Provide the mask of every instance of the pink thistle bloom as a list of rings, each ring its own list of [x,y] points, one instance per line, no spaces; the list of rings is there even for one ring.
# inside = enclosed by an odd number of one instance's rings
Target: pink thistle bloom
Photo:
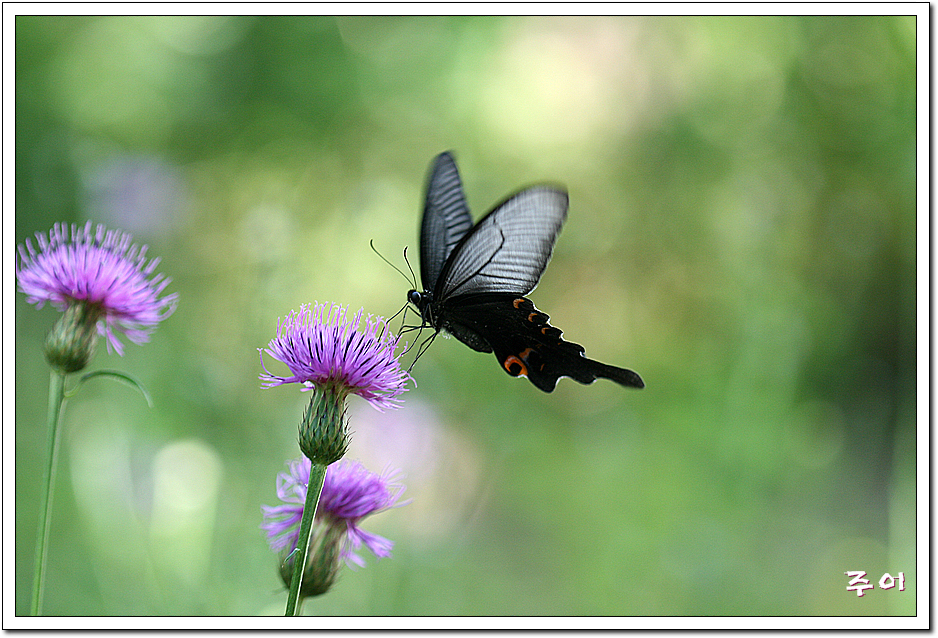
[[[302,383],[305,390],[316,387],[333,389],[342,396],[351,393],[362,397],[378,410],[400,407],[401,400],[396,398],[406,390],[405,383],[412,378],[402,367],[394,352],[399,339],[389,331],[384,318],[368,315],[361,330],[363,310],[359,310],[349,321],[346,309],[338,305],[312,304],[301,306],[299,312],[293,311],[286,318],[279,321],[276,337],[270,341],[267,348],[259,349],[264,374],[260,375],[264,389],[290,383]],[[269,373],[263,363],[263,352],[287,365],[292,376],[282,377]]]
[[[171,280],[160,274],[151,277],[160,259],[146,260],[147,247],[131,244],[131,235],[117,230],[107,230],[100,224],[93,233],[91,221],[81,228],[59,223],[48,234],[36,233],[37,250],[28,238],[23,245],[19,245],[16,273],[20,291],[27,295],[27,301],[40,308],[47,302],[62,312],[77,304],[86,304],[98,318],[97,332],[106,338],[108,350],[123,355],[123,346],[117,335],[122,333],[131,341],[138,344],[146,342],[158,323],[173,313],[179,300],[177,293],[158,298]]]
[[[363,518],[387,509],[407,504],[398,502],[404,490],[404,486],[395,482],[400,476],[400,470],[387,470],[381,475],[370,472],[357,461],[342,460],[329,466],[326,472],[323,487],[312,530],[313,538],[324,538],[331,529],[341,531],[339,557],[349,565],[365,566],[365,561],[356,553],[364,544],[377,558],[390,557],[393,542],[381,536],[367,532],[358,526]],[[310,459],[303,457],[288,463],[288,472],[280,473],[277,478],[277,495],[283,504],[276,506],[262,506],[265,521],[260,527],[267,532],[268,543],[273,551],[290,550],[295,548],[304,508],[311,467]]]

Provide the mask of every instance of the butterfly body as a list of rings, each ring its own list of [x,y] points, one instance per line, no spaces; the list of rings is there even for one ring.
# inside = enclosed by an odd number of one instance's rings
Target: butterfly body
[[[476,351],[495,354],[503,369],[512,376],[525,376],[539,389],[551,393],[562,375],[588,385],[597,378],[607,378],[623,385],[640,388],[645,385],[635,372],[586,358],[581,345],[563,340],[561,331],[548,323],[549,317],[524,296],[535,288],[549,260],[557,237],[566,218],[568,198],[563,188],[536,185],[506,199],[473,226],[454,160],[448,152],[435,159],[429,176],[421,232],[421,275],[424,291],[408,291],[408,299],[420,312],[423,322],[438,332],[446,331]]]

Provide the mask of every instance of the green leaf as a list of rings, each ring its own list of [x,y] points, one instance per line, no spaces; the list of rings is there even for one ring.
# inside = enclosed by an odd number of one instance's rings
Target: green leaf
[[[110,377],[118,381],[136,389],[142,394],[151,409],[154,405],[151,397],[145,387],[137,379],[130,375],[116,370],[97,370],[85,374],[81,377],[73,388],[66,393],[66,397],[70,397],[77,393],[80,386],[85,382],[95,377]]]

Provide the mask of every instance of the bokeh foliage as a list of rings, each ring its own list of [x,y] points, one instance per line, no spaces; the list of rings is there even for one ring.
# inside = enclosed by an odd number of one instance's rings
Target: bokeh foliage
[[[571,191],[570,217],[534,300],[589,356],[640,371],[648,387],[637,393],[601,381],[588,388],[564,380],[550,396],[499,371],[495,359],[441,338],[420,361],[403,409],[386,415],[352,403],[353,454],[377,472],[387,463],[404,468],[412,505],[374,517],[365,527],[395,540],[394,557],[345,574],[331,593],[306,605],[310,614],[619,614],[907,614],[915,612],[915,19],[890,17],[254,17],[17,17],[16,22],[16,243],[61,221],[93,220],[129,231],[159,257],[181,304],[145,346],[130,345],[123,360],[100,351],[92,366],[126,369],[147,384],[157,405],[152,409],[123,385],[95,382],[68,404],[52,531],[46,613],[76,615],[279,614],[284,608],[276,562],[259,531],[261,504],[273,504],[275,474],[298,453],[294,436],[306,397],[290,388],[260,390],[257,350],[274,335],[277,317],[311,300],[333,301],[389,317],[402,306],[409,285],[368,249],[368,240],[399,266],[404,245],[414,269],[424,173],[436,152],[455,149],[471,206],[477,217],[510,191],[540,180],[562,181]],[[29,306],[16,295],[16,597],[18,614],[28,609],[48,377],[39,348],[57,313]],[[846,592],[844,571],[906,573],[906,591]]]

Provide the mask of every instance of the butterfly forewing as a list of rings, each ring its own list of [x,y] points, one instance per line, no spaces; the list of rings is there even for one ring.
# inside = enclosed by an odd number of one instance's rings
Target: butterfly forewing
[[[510,197],[480,221],[453,250],[440,272],[434,292],[434,298],[440,302],[452,296],[493,292],[527,294],[536,286],[551,256],[554,244],[567,215],[568,197],[565,191],[546,186],[535,186]]]
[[[432,290],[438,279],[444,263],[458,243],[472,227],[472,221],[454,159],[449,153],[441,153],[435,160],[428,177],[424,210],[421,232],[421,277],[425,289]]]

